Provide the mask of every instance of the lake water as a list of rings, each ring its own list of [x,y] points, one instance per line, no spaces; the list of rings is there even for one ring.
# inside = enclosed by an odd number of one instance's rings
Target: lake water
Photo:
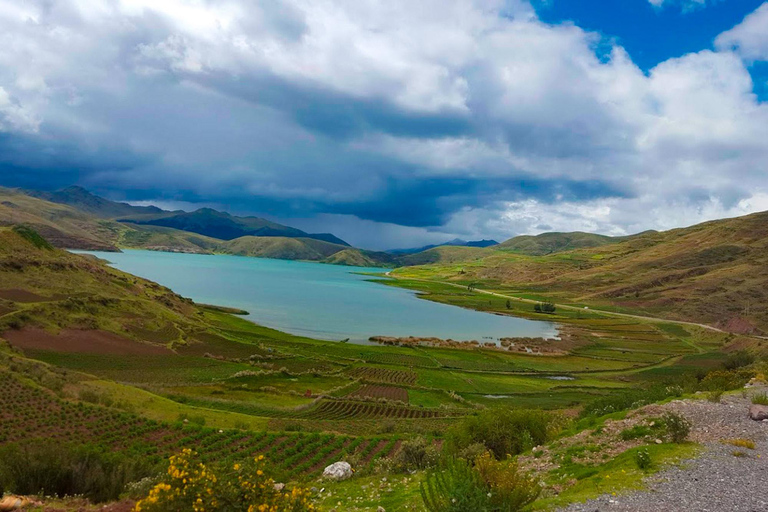
[[[116,268],[161,284],[197,302],[239,308],[250,312],[248,319],[265,326],[294,334],[329,340],[349,339],[362,344],[375,335],[401,337],[412,336],[462,340],[492,341],[504,337],[555,337],[557,333],[555,324],[485,313],[432,302],[417,298],[414,292],[369,281],[370,277],[356,274],[360,272],[384,272],[380,269],[348,267],[314,263],[219,255],[197,255],[135,250],[127,250],[122,253],[87,252],[109,261]]]

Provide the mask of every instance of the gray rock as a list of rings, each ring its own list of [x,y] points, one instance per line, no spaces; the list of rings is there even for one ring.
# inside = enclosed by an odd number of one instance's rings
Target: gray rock
[[[329,479],[338,481],[345,480],[349,478],[353,475],[352,469],[349,463],[341,461],[332,464],[326,467],[323,473],[323,477]]]
[[[754,404],[750,406],[749,413],[749,417],[753,420],[757,421],[761,421],[768,420],[768,406]]]

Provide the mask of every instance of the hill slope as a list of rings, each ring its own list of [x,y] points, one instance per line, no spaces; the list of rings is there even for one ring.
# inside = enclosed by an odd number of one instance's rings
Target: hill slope
[[[77,249],[83,249],[113,251],[117,249],[112,239],[114,226],[69,206],[54,203],[29,196],[16,190],[0,188],[0,226],[11,226],[19,224],[28,225],[40,233],[55,246]]]
[[[539,256],[578,249],[596,247],[621,242],[625,237],[613,237],[591,233],[577,232],[563,233],[551,232],[534,236],[526,235],[515,237],[498,245],[496,249],[523,254]]]
[[[487,287],[510,289],[549,296],[560,301],[576,301],[587,304],[624,307],[667,318],[706,323],[736,332],[768,331],[768,211],[734,219],[726,219],[660,233],[651,232],[638,235],[608,245],[543,256],[530,256],[500,251],[487,255],[460,274],[455,269],[438,265],[420,270],[401,271],[411,275],[423,274],[458,281],[485,281]]]

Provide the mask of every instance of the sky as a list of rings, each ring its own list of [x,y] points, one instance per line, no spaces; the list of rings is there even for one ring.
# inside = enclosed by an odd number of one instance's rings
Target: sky
[[[458,238],[503,240],[519,234],[578,230],[618,235],[690,225],[702,221],[768,210],[768,2],[743,0],[183,0],[0,0],[0,185],[49,190],[77,184],[111,199],[185,209],[212,206],[235,213],[259,215],[313,232],[332,232],[356,246],[373,249],[419,246]]]

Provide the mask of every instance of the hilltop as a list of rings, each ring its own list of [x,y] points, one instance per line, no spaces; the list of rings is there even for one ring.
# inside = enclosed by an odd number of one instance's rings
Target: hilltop
[[[534,256],[540,256],[579,249],[598,247],[620,242],[628,237],[613,237],[596,234],[580,232],[572,232],[566,233],[550,232],[534,236],[524,235],[512,238],[498,245],[495,249]]]

